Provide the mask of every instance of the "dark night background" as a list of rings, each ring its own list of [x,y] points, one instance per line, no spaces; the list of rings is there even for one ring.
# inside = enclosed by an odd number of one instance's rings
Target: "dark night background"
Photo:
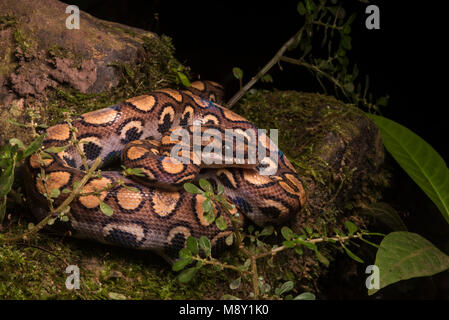
[[[245,73],[244,83],[269,61],[276,52],[303,24],[296,8],[298,1],[244,1],[240,0],[216,1],[180,1],[70,0],[66,3],[78,5],[80,9],[102,19],[116,22],[170,36],[176,48],[176,57],[204,79],[214,80],[225,85],[228,99],[238,90],[238,81],[232,77],[232,67],[240,67]],[[406,126],[423,138],[437,150],[447,162],[449,158],[449,151],[446,145],[447,131],[446,104],[447,62],[445,11],[434,2],[424,2],[413,4],[408,1],[369,1],[380,7],[380,30],[366,30],[365,25],[365,9],[367,5],[356,0],[345,0],[348,11],[357,13],[357,18],[352,25],[352,50],[349,56],[350,60],[358,64],[361,76],[370,75],[371,92],[378,97],[386,94],[390,96],[389,105],[381,110],[382,114]],[[441,215],[433,204],[391,158],[387,158],[387,165],[393,173],[392,187],[385,195],[385,200],[405,215],[409,231],[417,232],[437,244],[446,243],[448,231],[447,225]],[[302,91],[322,92],[317,83],[304,69],[283,63],[283,72],[275,67],[270,73],[274,79],[273,88]],[[423,290],[416,295],[423,296]]]

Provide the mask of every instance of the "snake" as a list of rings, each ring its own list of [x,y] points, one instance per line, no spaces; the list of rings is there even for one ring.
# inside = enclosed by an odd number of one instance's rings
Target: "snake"
[[[49,213],[48,192],[56,192],[58,196],[52,199],[54,208],[63,202],[86,174],[86,167],[92,166],[96,159],[100,158],[99,173],[92,175],[69,206],[70,220],[55,223],[76,238],[88,239],[115,246],[152,251],[171,261],[176,259],[180,250],[185,247],[188,237],[208,237],[214,253],[226,249],[226,239],[232,232],[231,214],[245,223],[250,221],[259,226],[269,223],[279,224],[290,219],[299,212],[306,202],[306,197],[303,184],[295,169],[282,151],[272,147],[273,141],[263,131],[260,135],[257,127],[245,118],[221,105],[224,93],[223,87],[214,81],[193,81],[189,87],[181,90],[163,88],[144,95],[134,97],[114,105],[79,115],[69,122],[61,122],[46,129],[46,135],[43,141],[43,150],[54,150],[43,157],[36,153],[26,159],[26,190],[33,213],[39,221]],[[204,204],[207,196],[203,193],[191,193],[182,187],[187,183],[198,184],[201,178],[207,180],[215,193],[222,188],[222,194],[233,207],[227,212],[220,206],[212,203],[216,217],[223,217],[226,224],[220,228],[211,219],[207,219]],[[189,147],[189,142],[174,139],[173,134],[180,129],[187,133],[187,138],[199,137],[201,156],[193,152],[182,153],[182,147]],[[248,156],[241,157],[242,151],[269,145],[266,158],[250,162]],[[226,137],[229,131],[235,134],[235,144],[215,145],[211,142]],[[262,174],[261,170],[270,166],[274,155],[277,159],[274,169],[268,174]],[[132,168],[136,174],[127,174],[117,169],[117,163],[127,168]],[[179,150],[176,154],[184,156],[174,161],[172,156],[175,145]],[[205,152],[205,148],[211,145],[221,152]],[[113,214],[105,214],[105,203]],[[213,158],[221,155],[221,162]],[[195,125],[200,126],[200,131],[195,131]],[[71,143],[75,139],[79,144]]]

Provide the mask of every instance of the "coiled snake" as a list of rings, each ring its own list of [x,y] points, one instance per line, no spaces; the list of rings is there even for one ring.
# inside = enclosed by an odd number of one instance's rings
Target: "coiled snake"
[[[194,123],[201,123],[202,131],[213,128],[224,137],[224,129],[232,129],[244,137],[243,149],[247,149],[255,137],[245,134],[256,127],[244,118],[214,102],[220,100],[223,94],[222,87],[213,81],[196,81],[187,89],[182,91],[169,89],[158,90],[146,95],[135,97],[113,106],[84,114],[73,120],[72,125],[90,166],[98,156],[102,159],[101,168],[121,157],[126,167],[139,168],[144,177],[131,178],[122,176],[118,171],[102,171],[101,176],[91,178],[84,187],[81,195],[70,204],[71,219],[63,225],[70,229],[73,236],[92,239],[105,243],[133,248],[152,250],[169,259],[175,259],[188,236],[209,238],[215,250],[223,247],[225,238],[231,233],[231,229],[219,230],[215,224],[206,221],[202,204],[205,199],[204,195],[187,193],[182,187],[185,182],[196,182],[201,178],[209,180],[216,190],[219,184],[224,185],[224,194],[233,203],[238,211],[258,225],[268,222],[279,223],[297,213],[306,200],[302,184],[293,167],[282,152],[278,151],[277,171],[269,175],[260,175],[263,160],[251,165],[245,156],[244,161],[206,164],[204,159],[189,164],[172,161],[169,154],[172,147],[178,143],[169,137],[178,128],[185,128],[192,138]],[[41,220],[48,212],[47,201],[44,196],[46,190],[71,188],[75,182],[81,180],[85,173],[81,155],[71,146],[57,153],[51,154],[52,158],[38,161],[36,153],[26,161],[27,191],[36,217]],[[74,133],[66,122],[48,128],[43,148],[66,146]],[[106,215],[99,209],[102,201],[115,211],[110,217]],[[255,138],[265,146],[270,140],[266,135],[261,134]],[[106,190],[105,188],[121,178],[125,183]],[[41,165],[46,173],[45,187],[40,177]],[[232,147],[231,158],[236,158],[237,147]],[[55,204],[64,200],[66,195],[62,192]],[[217,206],[217,216],[222,214]],[[194,155],[189,153],[190,161]]]

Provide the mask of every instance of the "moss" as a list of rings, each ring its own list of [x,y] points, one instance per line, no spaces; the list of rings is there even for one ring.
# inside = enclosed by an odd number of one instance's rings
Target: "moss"
[[[176,275],[166,263],[159,257],[151,253],[106,246],[94,243],[86,246],[86,241],[57,239],[53,236],[42,232],[39,236],[26,243],[15,245],[4,245],[0,247],[0,299],[108,299],[115,298],[117,294],[130,299],[200,299],[207,296],[219,286],[219,282],[225,282],[224,275],[220,274],[215,274],[210,270],[202,270],[191,283],[185,285],[178,282]],[[80,269],[81,288],[77,290],[68,290],[65,285],[68,274],[64,271],[68,265],[77,265]],[[9,230],[9,234],[16,234],[25,228],[23,224]]]
[[[14,15],[10,15],[9,14],[1,16],[0,17],[0,30],[4,30],[10,27],[12,27],[16,25],[16,18]]]

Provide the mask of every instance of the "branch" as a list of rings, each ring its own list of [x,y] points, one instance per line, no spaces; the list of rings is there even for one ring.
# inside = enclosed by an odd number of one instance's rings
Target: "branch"
[[[248,90],[261,78],[277,63],[278,63],[286,50],[293,44],[297,42],[301,41],[302,35],[304,30],[303,26],[299,31],[286,42],[283,45],[271,60],[259,71],[255,77],[254,77],[242,88],[230,99],[226,106],[230,108],[242,97],[243,97]]]

